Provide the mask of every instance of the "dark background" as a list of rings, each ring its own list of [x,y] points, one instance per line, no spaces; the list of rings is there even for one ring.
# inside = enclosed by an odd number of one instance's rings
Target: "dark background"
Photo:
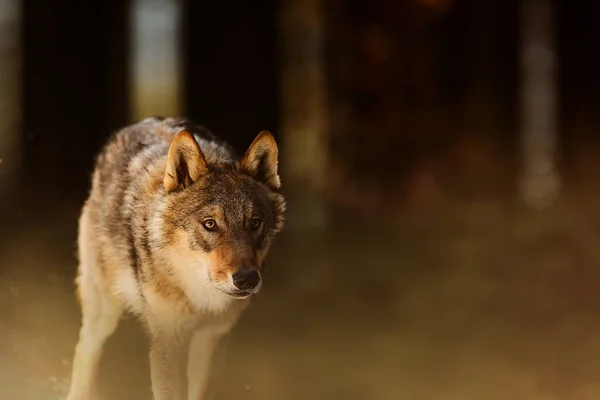
[[[25,139],[23,180],[34,179],[52,195],[66,191],[80,192],[86,186],[91,168],[90,160],[111,132],[130,122],[127,71],[129,2],[110,1],[93,3],[63,0],[55,2],[23,1],[22,135]],[[334,65],[341,60],[353,66],[352,73],[342,82],[337,69],[330,69],[332,97],[338,94],[352,99],[354,116],[376,119],[371,110],[384,107],[386,93],[383,89],[365,90],[361,74],[376,74],[380,71],[370,65],[350,41],[340,42],[335,39],[356,39],[363,27],[379,24],[404,42],[402,57],[416,59],[414,68],[432,71],[424,78],[436,91],[435,100],[419,98],[419,84],[406,75],[389,76],[383,83],[404,96],[392,105],[399,113],[435,107],[460,116],[464,120],[481,118],[486,112],[493,115],[491,134],[504,145],[508,156],[516,151],[518,130],[519,57],[518,50],[518,1],[456,1],[449,10],[425,23],[414,22],[419,16],[407,11],[411,2],[331,2],[324,10],[331,20],[326,56]],[[276,132],[280,122],[277,20],[278,4],[274,1],[260,2],[225,1],[216,3],[184,2],[183,53],[184,77],[184,114],[207,125],[240,148],[246,145],[253,132],[268,128]],[[576,156],[572,154],[573,138],[578,135],[594,136],[599,88],[596,73],[599,65],[598,33],[593,20],[599,6],[592,2],[556,2],[556,37],[560,99],[559,115],[561,148],[560,155],[567,173]],[[412,154],[419,134],[410,124],[396,126],[394,134],[399,142],[393,151]],[[331,147],[355,147],[361,136],[344,133]],[[460,129],[444,129],[435,134],[439,143],[446,143],[461,134]],[[491,111],[461,107],[474,96],[478,96]],[[407,166],[390,165],[388,155],[382,168],[407,169]],[[55,180],[46,174],[62,175],[68,172],[70,179]],[[434,57],[427,59],[420,54],[433,47]],[[583,119],[586,127],[575,132],[575,127]],[[374,140],[387,141],[370,132]],[[341,28],[334,22],[341,19],[345,22]]]
[[[77,191],[87,186],[92,165],[90,161],[111,132],[129,123],[128,74],[128,41],[129,1],[85,2],[64,0],[56,2],[25,1],[23,12],[23,89],[23,131],[26,138],[25,157],[26,175],[40,178],[39,184],[49,187],[50,192]],[[278,122],[275,5],[273,1],[262,1],[259,7],[243,1],[226,1],[217,3],[185,2],[184,20],[185,24],[181,38],[184,43],[183,63],[185,78],[185,114],[219,132],[238,148],[245,147],[253,134],[269,127],[276,132]],[[68,174],[70,179],[55,180],[48,174],[59,175]]]

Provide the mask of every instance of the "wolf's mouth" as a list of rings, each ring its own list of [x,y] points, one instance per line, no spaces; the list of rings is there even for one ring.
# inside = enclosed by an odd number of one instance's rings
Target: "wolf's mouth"
[[[250,296],[253,293],[246,291],[239,291],[241,292],[227,293],[231,296],[235,298],[242,299]]]

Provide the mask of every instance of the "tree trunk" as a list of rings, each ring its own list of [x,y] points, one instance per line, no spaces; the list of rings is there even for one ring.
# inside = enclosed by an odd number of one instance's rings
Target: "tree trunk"
[[[131,25],[132,55],[130,75],[132,104],[131,109],[133,121],[154,115],[172,116],[180,114],[182,110],[181,75],[182,77],[180,36],[182,17],[182,6],[180,1],[174,0],[136,0],[132,2],[131,19]]]
[[[21,20],[21,0],[0,0],[0,109],[0,161],[0,197],[4,197],[13,193],[14,185],[21,166],[21,88],[20,84],[21,62],[20,24]]]
[[[523,170],[520,184],[521,196],[527,204],[536,208],[543,208],[551,204],[560,193],[560,178],[556,168],[556,157],[557,127],[555,118],[556,114],[556,98],[555,55],[553,31],[553,12],[550,0],[527,0],[522,3],[521,25],[522,99],[522,130],[521,134],[522,142]]]
[[[300,207],[295,207],[298,217],[296,223],[312,225],[320,225],[324,223],[324,208],[320,193],[326,180],[328,147],[327,142],[329,127],[326,79],[323,53],[325,36],[322,5],[321,0],[285,0],[280,9],[280,34],[282,55],[281,68],[282,131],[284,148],[282,160],[282,168],[286,178],[294,188],[298,189],[296,194],[300,196]]]

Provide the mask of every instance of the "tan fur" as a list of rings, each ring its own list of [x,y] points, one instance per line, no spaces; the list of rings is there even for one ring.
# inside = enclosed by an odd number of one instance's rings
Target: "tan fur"
[[[252,295],[260,290],[261,283],[250,289],[242,288],[232,277],[239,271],[254,271],[260,277],[261,266],[273,239],[283,226],[285,201],[278,191],[280,184],[277,172],[277,147],[271,133],[263,132],[255,139],[241,160],[237,161],[231,149],[207,131],[185,120],[172,118],[162,119],[151,118],[123,129],[112,138],[99,156],[93,177],[91,193],[83,208],[79,222],[77,295],[82,311],[82,325],[74,356],[72,382],[67,400],[89,400],[94,392],[95,376],[105,340],[114,332],[123,313],[131,312],[143,321],[151,340],[150,357],[152,385],[155,400],[202,400],[208,384],[212,354],[220,338],[231,330]],[[214,222],[215,229],[209,229],[203,224],[208,219]],[[252,218],[260,221],[259,227],[249,225]]]
[[[262,131],[255,139],[248,150],[242,162],[242,167],[246,169],[253,177],[258,173],[260,161],[263,156],[269,161],[265,164],[270,167],[265,171],[266,177],[266,184],[276,189],[280,188],[280,180],[277,172],[278,160],[278,150],[273,136],[267,131]]]

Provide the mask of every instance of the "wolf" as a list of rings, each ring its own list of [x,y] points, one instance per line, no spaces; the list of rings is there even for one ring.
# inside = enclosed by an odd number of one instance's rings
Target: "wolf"
[[[127,312],[139,317],[150,339],[149,357],[152,391],[155,400],[203,400],[206,396],[214,351],[221,338],[232,329],[251,298],[262,288],[262,265],[273,240],[284,227],[286,202],[280,190],[281,186],[278,170],[278,148],[272,133],[261,131],[242,157],[238,157],[230,145],[219,139],[206,128],[184,118],[166,118],[152,117],[125,127],[113,135],[97,157],[90,192],[80,214],[78,236],[78,271],[75,281],[82,314],[82,322],[74,355],[72,375],[67,400],[89,400],[94,394],[95,379],[104,343],[114,332],[123,314]]]

